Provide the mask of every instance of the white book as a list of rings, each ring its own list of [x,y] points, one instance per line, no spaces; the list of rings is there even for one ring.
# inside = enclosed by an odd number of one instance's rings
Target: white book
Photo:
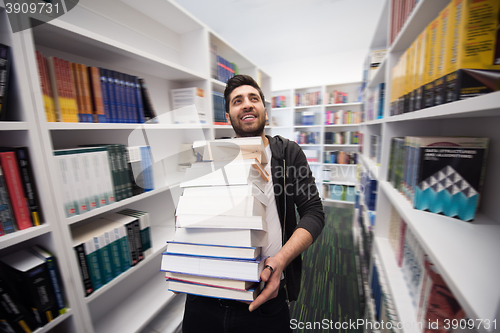
[[[234,289],[243,290],[247,290],[257,285],[257,283],[252,281],[242,281],[238,280],[224,279],[209,277],[176,273],[169,272],[165,272],[165,278],[171,280],[175,280],[184,282],[200,284],[215,287]]]
[[[252,216],[248,217],[242,216],[234,216],[220,215],[216,216],[212,215],[203,215],[176,215],[176,226],[186,228],[216,228],[239,229],[245,229],[262,230],[267,231],[267,223],[265,217],[261,216]]]
[[[221,229],[199,228],[176,228],[174,240],[177,242],[193,243],[197,243],[213,245],[233,246],[252,247],[267,246],[268,243],[267,232],[260,230],[234,229]]]
[[[89,157],[91,176],[93,184],[94,189],[96,193],[96,196],[98,207],[102,207],[108,204],[106,196],[107,189],[106,188],[106,180],[104,179],[105,175],[101,167],[101,160],[100,162],[99,152],[93,151],[95,152],[88,153]]]
[[[90,156],[91,152],[87,151],[77,155],[79,155],[83,176],[83,184],[85,189],[87,200],[89,204],[89,210],[97,209],[99,204],[98,199],[98,192],[97,187],[95,183],[93,169]]]
[[[225,162],[211,162],[193,163],[191,168],[187,169],[185,175],[185,181],[181,182],[180,187],[207,186],[216,186],[243,185],[254,184],[264,192],[265,186],[269,180],[269,176],[262,166],[256,159],[252,160],[236,160],[229,163]]]
[[[194,256],[176,255],[163,253],[160,271],[166,271],[171,272],[227,279],[260,282],[260,274],[264,267],[265,260],[260,257],[256,260],[245,260],[229,259],[211,258]]]
[[[168,286],[169,290],[174,292],[194,294],[203,296],[207,297],[228,299],[251,302],[259,295],[260,289],[257,284],[257,288],[253,288],[248,290],[239,290],[215,287],[199,284],[189,283],[181,281],[175,280],[168,280]]]
[[[77,204],[76,200],[72,191],[72,186],[70,178],[70,169],[69,160],[66,155],[57,155],[54,157],[58,165],[61,184],[63,206],[65,213],[65,217],[70,217],[78,214],[77,208]]]
[[[235,138],[229,139],[207,140],[201,140],[193,142],[193,149],[198,153],[202,155],[204,161],[231,161],[237,159],[251,159],[256,158],[262,164],[267,164],[269,161],[263,141],[261,136],[255,137]]]
[[[218,216],[216,215],[235,216],[258,216],[265,217],[266,212],[266,208],[260,201],[253,197],[224,197],[210,196],[202,198],[198,197],[180,196],[175,214],[184,215],[195,215],[200,212],[202,212],[207,215]]]
[[[226,246],[222,246],[202,244],[181,243],[177,242],[167,241],[167,248],[166,252],[172,254],[190,255],[208,257],[240,259],[254,260],[261,254],[261,247],[248,247]]]
[[[268,203],[268,199],[264,192],[255,185],[253,184],[249,184],[247,185],[217,186],[203,187],[188,187],[183,189],[183,196],[188,197],[206,197],[211,196],[225,198],[238,198],[243,197],[252,196],[256,198],[263,204],[267,207]]]
[[[103,188],[105,191],[105,196],[107,204],[110,204],[116,202],[116,199],[114,186],[111,172],[111,168],[109,160],[109,154],[105,147],[97,153],[99,157],[99,165],[101,169],[102,173],[103,184]]]

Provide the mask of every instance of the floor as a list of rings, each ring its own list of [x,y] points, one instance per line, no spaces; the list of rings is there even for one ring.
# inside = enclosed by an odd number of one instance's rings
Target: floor
[[[335,331],[341,333],[359,333],[355,330],[335,329],[335,324],[340,325],[345,322],[354,321],[360,317],[357,276],[352,236],[353,208],[342,208],[325,206],[326,220],[326,225],[321,235],[312,246],[305,251],[303,257],[303,271],[301,292],[297,301],[291,303],[290,310],[291,318],[295,324],[294,332],[324,332]],[[156,318],[147,325],[140,333],[180,333],[179,320],[183,314],[184,295],[178,295]]]

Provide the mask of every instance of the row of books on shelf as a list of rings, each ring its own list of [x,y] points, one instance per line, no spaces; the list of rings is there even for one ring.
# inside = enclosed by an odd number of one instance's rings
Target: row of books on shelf
[[[345,132],[326,132],[324,133],[325,137],[324,142],[326,144],[343,144],[350,145],[359,144],[359,132],[357,131],[347,131]]]
[[[393,43],[399,32],[406,22],[408,18],[417,4],[421,0],[391,0],[391,11],[389,37],[389,47]]]
[[[272,104],[272,108],[282,108],[287,107],[287,103],[286,100],[287,100],[286,96],[282,95],[277,95],[279,96],[272,96],[271,102]]]
[[[498,48],[500,35],[496,32],[499,22],[500,3],[495,0],[482,1],[478,3],[472,0],[451,1],[439,14],[419,35],[416,39],[400,58],[396,66],[392,69],[391,78],[391,115],[396,115],[481,95],[498,90],[498,86],[490,84],[497,81],[500,75],[500,52]]]
[[[59,170],[64,209],[66,217],[80,215],[90,211],[154,189],[154,177],[149,146],[133,146],[129,147],[119,144],[112,144],[68,149],[55,150],[54,154]]]
[[[356,112],[349,110],[340,110],[336,111],[332,110],[326,110],[325,113],[325,125],[332,125],[355,124],[359,124],[361,121],[361,112]]]
[[[387,180],[408,199],[414,208],[457,218],[464,221],[472,221],[475,217],[479,202],[482,185],[484,181],[488,143],[488,138],[466,137],[393,137],[391,141],[391,148]]]
[[[325,104],[341,104],[348,103],[349,101],[349,95],[347,92],[337,91],[339,90],[334,90],[329,93],[327,91],[325,98]]]
[[[320,132],[304,131],[295,131],[294,133],[295,141],[299,144],[318,144],[320,139]]]
[[[225,102],[224,95],[221,93],[216,92],[212,92],[213,103],[214,113],[214,124],[217,125],[228,125],[228,123],[226,117]]]
[[[265,259],[262,255],[262,248],[267,246],[267,224],[265,219],[268,200],[264,192],[270,177],[263,166],[269,162],[261,137],[207,141],[193,144],[206,162],[194,163],[186,172],[186,180],[179,186],[184,190],[179,199],[176,211],[176,228],[174,241],[168,241],[167,250],[163,253],[160,270],[164,271],[170,291],[195,294],[211,297],[253,301],[260,291],[260,274],[264,267]],[[235,145],[241,149],[232,149]]]
[[[37,226],[42,223],[41,210],[37,188],[27,147],[0,147],[0,236],[29,228],[33,226]]]
[[[357,164],[358,155],[354,152],[350,152],[335,150],[331,150],[333,151],[325,151],[324,154],[324,163],[331,164],[350,164],[352,165]]]
[[[389,228],[389,238],[391,246],[395,254],[395,259],[402,272],[411,297],[416,320],[421,326],[424,332],[430,332],[434,329],[442,330],[446,319],[451,320],[455,319],[459,320],[465,318],[465,313],[458,301],[440,274],[438,268],[433,264],[431,259],[425,252],[411,229],[404,220],[399,215],[396,210],[392,207],[391,218]],[[428,327],[431,323],[438,327]]]
[[[305,126],[313,125],[321,123],[320,122],[320,113],[319,113],[312,111],[304,111],[302,112],[296,112],[295,115],[295,124]]]
[[[142,123],[157,117],[144,79],[131,75],[108,69],[87,66],[51,56],[45,57],[37,50],[36,56],[47,122],[123,123]]]
[[[152,246],[149,213],[130,209],[126,209],[115,213],[107,214],[96,220],[75,227],[71,230],[75,253],[80,272],[85,295],[88,296],[130,268],[136,265],[152,252]]]
[[[366,99],[365,108],[363,112],[364,117],[364,121],[369,121],[377,119],[382,119],[384,116],[385,91],[385,83],[379,83],[375,88],[369,95]]]
[[[354,203],[356,195],[356,190],[355,186],[346,185],[332,184],[323,184],[323,198],[333,200],[340,201],[344,201]]]
[[[295,93],[295,107],[306,106],[322,105],[321,91],[314,91],[316,92]]]
[[[0,258],[0,307],[0,325],[2,332],[9,332],[24,333],[34,331],[50,322],[67,311],[61,278],[56,258],[49,252],[40,246],[36,245],[15,252]]]
[[[319,162],[319,151],[314,149],[304,149],[303,151],[305,155],[308,162]]]

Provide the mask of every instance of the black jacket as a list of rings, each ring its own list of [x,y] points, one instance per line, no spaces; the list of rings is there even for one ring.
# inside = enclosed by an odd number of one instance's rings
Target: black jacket
[[[325,217],[322,204],[315,181],[304,153],[298,144],[280,136],[273,137],[266,136],[269,140],[272,154],[271,169],[276,203],[282,230],[282,245],[286,242],[297,228],[304,228],[310,233],[315,241],[320,234],[325,224]],[[285,270],[287,296],[290,301],[297,300],[300,290],[302,263],[302,256],[298,255]],[[300,218],[298,224],[295,207]]]

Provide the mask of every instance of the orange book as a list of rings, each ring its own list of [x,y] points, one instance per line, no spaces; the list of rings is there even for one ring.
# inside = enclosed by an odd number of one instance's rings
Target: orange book
[[[94,122],[102,123],[106,123],[106,118],[103,100],[101,86],[99,68],[95,67],[88,67],[89,81],[90,82],[91,102],[94,118]]]

